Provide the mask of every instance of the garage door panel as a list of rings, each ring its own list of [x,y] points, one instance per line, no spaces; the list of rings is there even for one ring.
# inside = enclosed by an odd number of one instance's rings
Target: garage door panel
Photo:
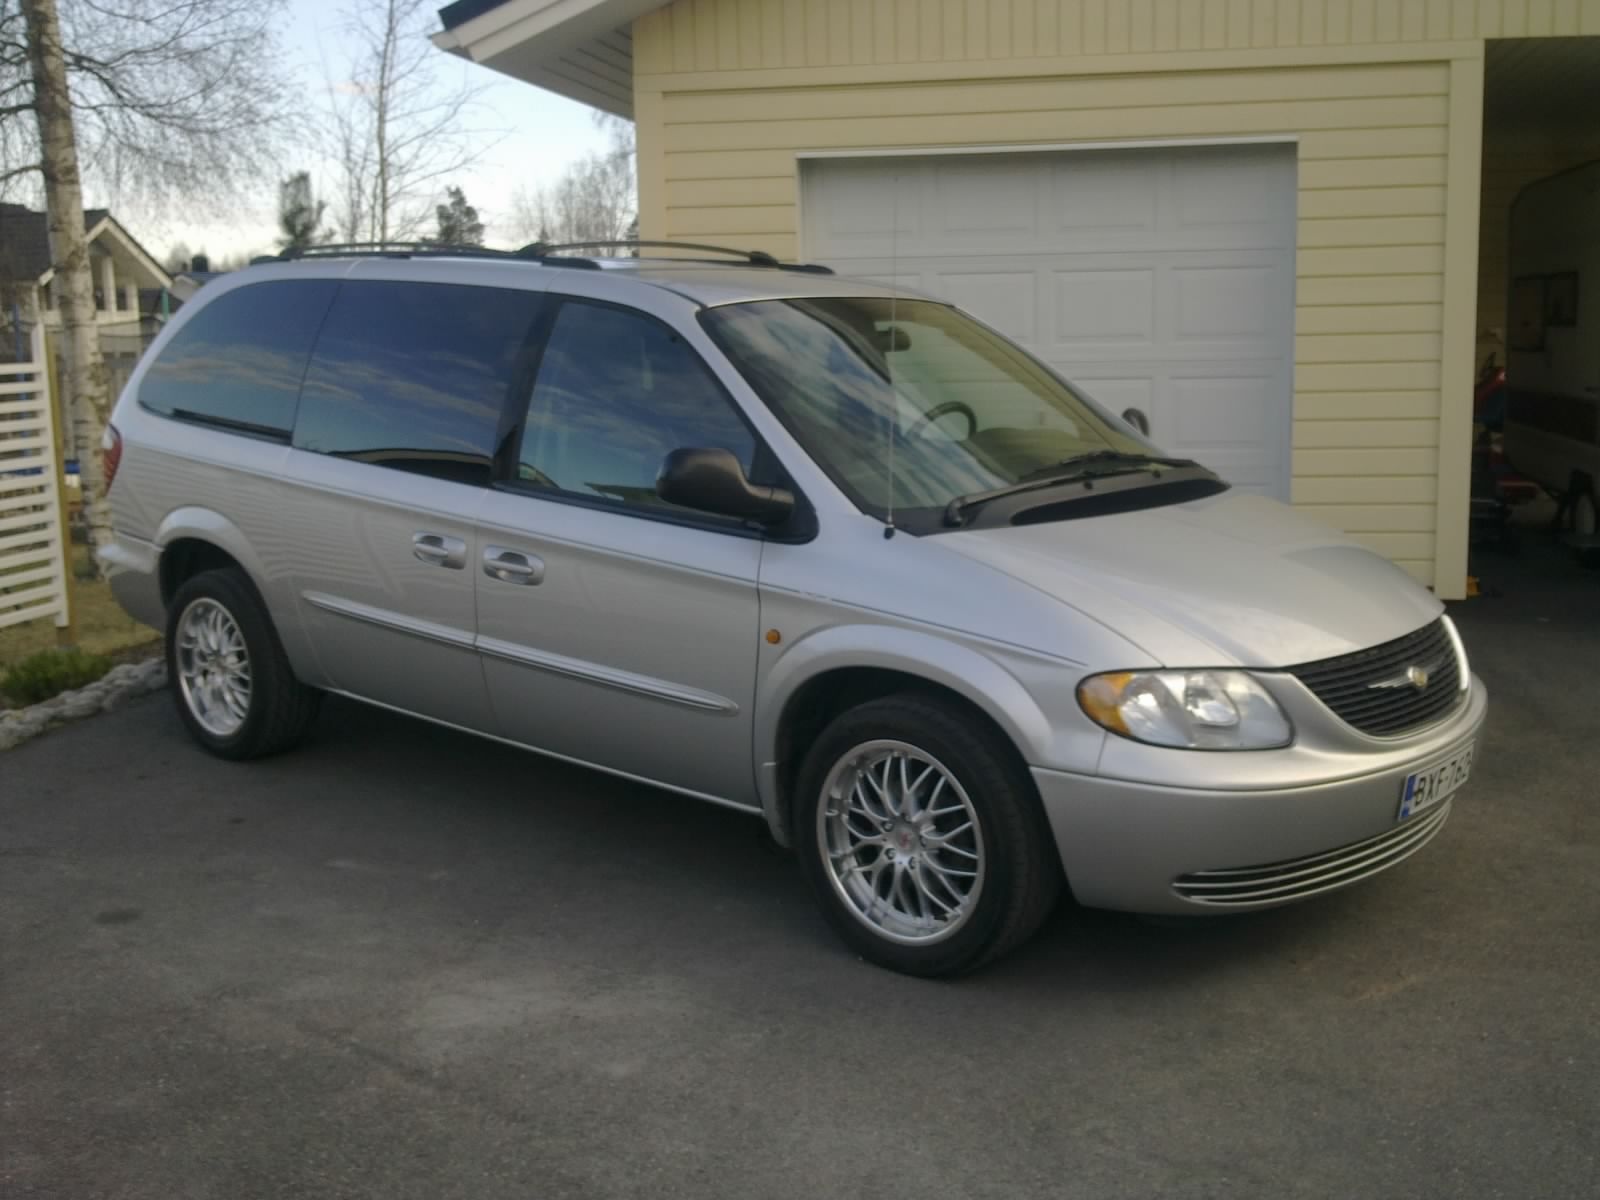
[[[1176,267],[1172,272],[1172,293],[1175,304],[1174,338],[1179,341],[1235,339],[1269,343],[1282,319],[1274,309],[1280,289],[1279,271],[1272,265],[1226,267]]]
[[[852,269],[848,272],[852,277],[879,284],[886,287],[902,289],[908,292],[937,294],[937,274],[914,273],[904,272],[894,273],[886,270]]]
[[[1292,199],[1286,204],[1286,192],[1278,185],[1282,171],[1281,153],[1274,147],[1222,155],[1204,152],[1177,154],[1174,159],[1175,218],[1177,227],[1184,229],[1249,226],[1257,230],[1256,245],[1274,245],[1273,239],[1293,234],[1293,224],[1285,225],[1285,218],[1293,216]]]
[[[1084,172],[1071,162],[1059,161],[1047,172],[1048,214],[1044,228],[1059,234],[1089,235],[1157,230],[1164,164],[1122,154],[1105,162],[1092,172]]]
[[[1156,339],[1156,272],[1149,268],[1104,270],[1063,270],[1054,274],[1055,323],[1055,345],[1069,348],[1086,343],[1116,342],[1150,347]]]
[[[1236,376],[1174,377],[1170,380],[1171,409],[1176,416],[1174,438],[1191,449],[1215,452],[1250,447],[1262,453],[1277,434],[1276,422],[1261,420],[1261,414],[1271,409],[1274,380],[1270,375]]]
[[[922,289],[947,299],[969,312],[982,315],[982,319],[1009,338],[1031,348],[1038,343],[1038,311],[1035,276],[1032,270],[980,272],[939,272]]]
[[[1032,173],[1020,164],[994,166],[970,159],[954,164],[943,165],[934,173],[930,199],[934,207],[932,226],[942,235],[976,235],[1000,247],[1010,243],[1025,251],[1036,236],[1039,221],[1037,184]]]
[[[892,177],[887,181],[864,163],[830,164],[827,186],[806,193],[807,221],[828,230],[829,245],[837,247],[833,253],[874,255],[880,253],[892,236],[902,242],[902,250],[915,246],[920,228],[920,207],[916,202],[915,182],[896,182]]]
[[[949,299],[1019,342],[1115,412],[1136,406],[1150,417],[1154,439],[1180,454],[1200,458],[1240,486],[1287,499],[1289,487],[1295,256],[1295,155],[1289,147],[1252,147],[809,161],[803,166],[805,253],[842,271]]]

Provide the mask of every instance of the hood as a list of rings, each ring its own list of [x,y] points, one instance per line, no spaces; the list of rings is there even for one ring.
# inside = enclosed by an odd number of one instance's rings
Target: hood
[[[1223,666],[1286,667],[1368,648],[1422,627],[1443,611],[1437,599],[1391,562],[1273,500],[1231,491],[1210,499],[1122,514],[941,535],[936,540],[945,547],[1048,594],[1116,631],[1164,665],[1182,667]]]

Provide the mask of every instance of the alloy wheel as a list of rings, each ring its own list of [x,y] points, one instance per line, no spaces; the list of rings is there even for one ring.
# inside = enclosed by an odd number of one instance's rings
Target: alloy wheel
[[[241,728],[249,714],[252,676],[247,646],[237,621],[221,603],[203,596],[191,602],[177,622],[176,661],[179,686],[190,714],[205,731],[217,737],[230,737]]]
[[[880,936],[901,944],[926,945],[949,938],[971,918],[986,880],[986,858],[982,831],[974,805],[952,772],[932,755],[903,741],[879,740],[859,744],[841,757],[828,774],[817,818],[816,839],[831,883],[854,917]]]

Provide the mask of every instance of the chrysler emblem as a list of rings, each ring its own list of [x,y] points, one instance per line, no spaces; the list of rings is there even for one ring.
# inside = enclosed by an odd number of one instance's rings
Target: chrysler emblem
[[[1402,673],[1367,685],[1372,689],[1389,689],[1410,686],[1419,691],[1426,689],[1430,679],[1429,668],[1419,665],[1410,665]]]

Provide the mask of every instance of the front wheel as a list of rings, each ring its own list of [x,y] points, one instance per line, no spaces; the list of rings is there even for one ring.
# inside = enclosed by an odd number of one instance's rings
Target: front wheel
[[[810,748],[799,773],[793,816],[793,839],[812,889],[834,929],[862,956],[882,966],[914,975],[943,976],[970,970],[1020,944],[1036,930],[1060,894],[1060,864],[1030,778],[1009,745],[967,711],[941,698],[907,693],[868,702],[837,717]]]
[[[191,735],[208,751],[226,759],[248,759],[284,750],[304,737],[317,711],[321,694],[297,681],[265,608],[247,576],[235,567],[201,572],[180,585],[168,610],[166,649],[168,673],[178,712]]]

